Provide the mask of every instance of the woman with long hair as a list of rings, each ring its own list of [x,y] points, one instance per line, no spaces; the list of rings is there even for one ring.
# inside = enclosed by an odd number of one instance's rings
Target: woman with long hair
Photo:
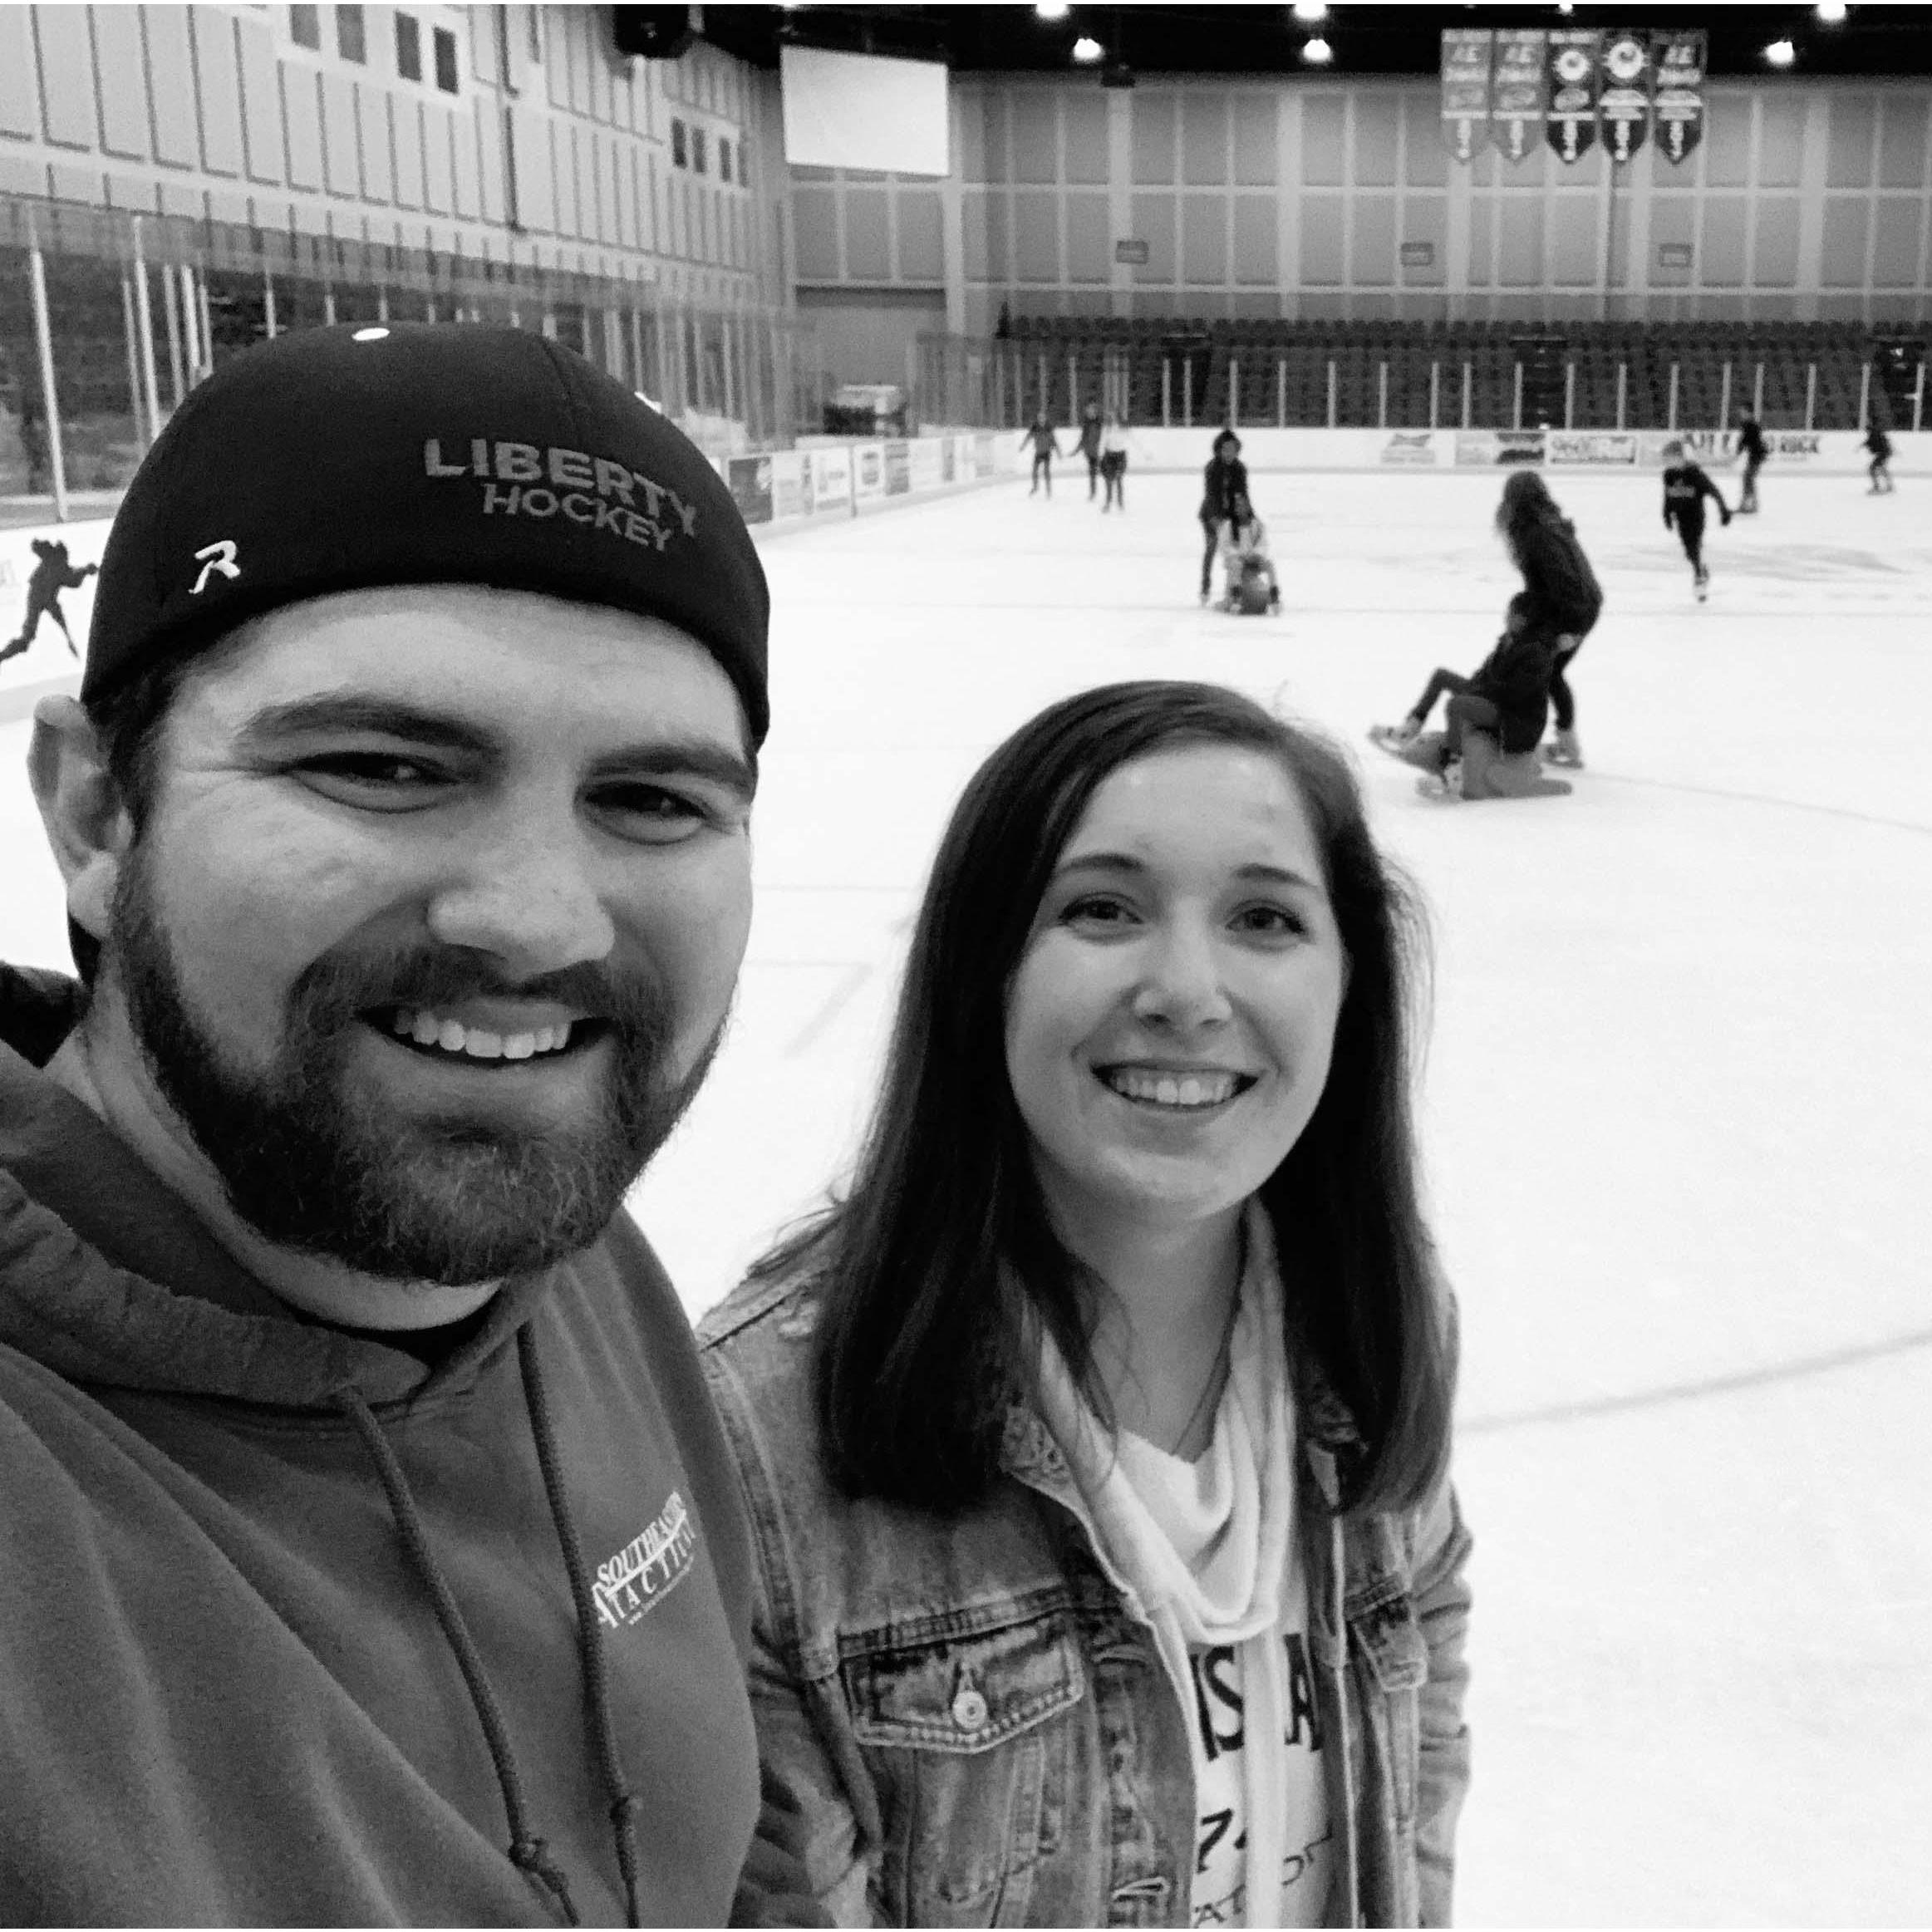
[[[771,1836],[801,1847],[816,1897],[839,1925],[1446,1924],[1468,1748],[1462,1716],[1467,1540],[1448,1478],[1455,1323],[1419,1204],[1410,1087],[1425,996],[1426,935],[1413,894],[1373,843],[1351,768],[1329,741],[1214,685],[1136,681],[1080,693],[1041,712],[989,755],[951,816],[918,915],[873,1120],[849,1183],[701,1324],[703,1356],[759,1539],[751,1674]]]
[[[1570,519],[1565,518],[1539,474],[1527,469],[1514,471],[1505,482],[1495,523],[1524,582],[1527,637],[1547,647],[1554,661],[1548,691],[1555,716],[1553,740],[1546,754],[1552,763],[1579,768],[1582,762],[1576,731],[1576,705],[1566,670],[1601,613],[1602,593]]]

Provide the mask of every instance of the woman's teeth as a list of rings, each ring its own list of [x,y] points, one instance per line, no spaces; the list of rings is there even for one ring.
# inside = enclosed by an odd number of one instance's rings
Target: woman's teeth
[[[1104,1075],[1106,1083],[1113,1091],[1133,1100],[1170,1107],[1194,1108],[1217,1105],[1232,1098],[1237,1089],[1237,1076],[1230,1073],[1176,1075],[1120,1068]]]
[[[519,1060],[562,1050],[568,1045],[574,1023],[566,1022],[525,1032],[509,1035],[465,1026],[455,1020],[441,1018],[429,1010],[396,1010],[392,1023],[394,1031],[420,1046],[435,1048],[446,1053],[487,1060],[499,1059]]]

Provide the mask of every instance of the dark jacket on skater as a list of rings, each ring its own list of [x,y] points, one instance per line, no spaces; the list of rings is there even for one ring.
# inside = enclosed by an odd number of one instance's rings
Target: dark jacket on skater
[[[1540,476],[1530,470],[1514,472],[1505,484],[1497,521],[1512,558],[1522,574],[1527,598],[1526,626],[1556,646],[1557,639],[1569,637],[1579,644],[1596,622],[1602,607],[1602,592],[1576,538],[1573,523],[1562,515]]]
[[[1468,682],[1468,695],[1488,699],[1498,710],[1497,736],[1505,754],[1534,750],[1541,738],[1547,716],[1551,678],[1556,657],[1549,637],[1534,625],[1532,607],[1520,598],[1512,600],[1507,626]]]
[[[1869,425],[1861,445],[1871,452],[1875,464],[1889,461],[1893,453],[1893,445],[1885,429],[1875,420]]]
[[[42,615],[52,616],[66,639],[70,651],[78,654],[59,602],[61,591],[79,587],[99,569],[97,564],[73,567],[65,542],[36,538],[30,544],[38,560],[27,580],[25,620],[21,635],[0,649],[0,659],[25,652],[33,642]]]
[[[1737,434],[1738,451],[1746,460],[1748,467],[1754,469],[1762,465],[1770,453],[1760,424],[1754,415],[1746,415],[1741,420]]]
[[[1689,550],[1693,535],[1701,533],[1704,521],[1703,499],[1708,498],[1717,504],[1724,524],[1730,523],[1732,513],[1720,490],[1695,460],[1687,456],[1663,471],[1663,519],[1665,527],[1676,528]]]
[[[1214,440],[1212,459],[1204,469],[1204,494],[1197,515],[1204,532],[1205,543],[1201,571],[1200,595],[1203,603],[1209,598],[1212,564],[1219,548],[1222,526],[1234,519],[1238,504],[1248,501],[1248,480],[1245,465],[1239,460],[1240,440],[1231,430],[1223,430]]]

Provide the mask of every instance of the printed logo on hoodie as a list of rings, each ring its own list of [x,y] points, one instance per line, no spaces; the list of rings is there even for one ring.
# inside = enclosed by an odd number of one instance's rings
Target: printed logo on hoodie
[[[592,1589],[601,1620],[612,1629],[638,1622],[690,1572],[695,1560],[696,1532],[680,1492],[672,1492],[656,1517],[625,1547],[598,1567]]]

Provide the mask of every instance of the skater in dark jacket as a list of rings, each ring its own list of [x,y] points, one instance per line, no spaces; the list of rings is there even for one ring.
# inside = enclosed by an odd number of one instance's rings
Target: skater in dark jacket
[[[0,648],[0,661],[26,651],[33,642],[42,615],[51,616],[61,629],[71,656],[80,656],[58,600],[61,590],[77,587],[99,569],[93,563],[76,568],[71,563],[67,548],[63,542],[33,538],[30,546],[40,559],[29,576],[25,620],[22,634]]]
[[[1582,761],[1575,730],[1576,705],[1565,673],[1601,613],[1602,592],[1570,521],[1562,515],[1540,475],[1525,469],[1513,473],[1504,484],[1497,518],[1497,527],[1523,579],[1529,628],[1537,635],[1553,659],[1548,692],[1555,711],[1555,735],[1547,755],[1553,763],[1579,768]]]
[[[1030,444],[1033,449],[1032,476],[1030,494],[1038,494],[1044,480],[1046,496],[1051,496],[1051,460],[1054,456],[1065,453],[1059,451],[1053,425],[1043,409],[1020,439],[1022,447]]]
[[[1535,623],[1533,600],[1526,591],[1511,598],[1504,632],[1474,675],[1464,676],[1439,666],[1433,673],[1420,697],[1399,725],[1371,728],[1371,741],[1445,780],[1463,756],[1466,735],[1472,729],[1490,732],[1505,755],[1535,750],[1541,737],[1547,715],[1554,655],[1547,632]],[[1423,739],[1428,719],[1438,697],[1448,696],[1445,731]]]
[[[1213,440],[1212,460],[1204,467],[1204,494],[1198,515],[1206,538],[1201,570],[1200,599],[1206,605],[1211,596],[1212,568],[1221,546],[1222,527],[1234,519],[1236,501],[1248,499],[1248,479],[1245,465],[1239,460],[1240,440],[1231,430],[1222,430]]]
[[[1099,402],[1089,402],[1083,412],[1077,448],[1086,461],[1089,479],[1089,501],[1095,498],[1101,474],[1103,413]]]
[[[1741,416],[1737,434],[1738,451],[1745,465],[1738,507],[1738,514],[1755,514],[1759,509],[1757,490],[1757,478],[1770,452],[1757,416],[1748,411]]]
[[[1893,451],[1893,446],[1884,426],[1875,418],[1868,426],[1862,445],[1872,454],[1868,470],[1871,481],[1868,494],[1890,494],[1895,488],[1889,467]]]
[[[1733,513],[1711,479],[1695,460],[1687,455],[1683,442],[1674,440],[1664,445],[1662,453],[1667,466],[1663,474],[1663,519],[1666,528],[1675,528],[1686,555],[1693,566],[1694,593],[1700,602],[1706,597],[1709,573],[1701,553],[1704,529],[1704,498],[1716,503],[1725,526],[1731,521]]]

